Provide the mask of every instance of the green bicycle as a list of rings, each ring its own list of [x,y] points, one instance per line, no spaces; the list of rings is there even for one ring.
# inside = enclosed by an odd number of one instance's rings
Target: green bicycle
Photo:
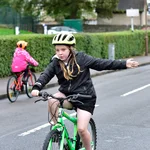
[[[91,96],[89,95],[84,95],[78,94],[74,95],[70,95],[65,98],[59,98],[52,96],[54,95],[49,94],[46,92],[40,92],[39,94],[43,99],[36,100],[35,102],[41,101],[47,101],[49,97],[59,100],[60,102],[58,113],[58,115],[57,124],[53,125],[51,129],[45,139],[43,146],[43,150],[85,150],[85,148],[84,148],[81,140],[79,135],[77,131],[77,118],[72,116],[65,112],[62,106],[62,102],[67,99],[67,100],[72,102],[76,100],[77,101],[81,103],[83,103],[77,100],[79,97],[86,98],[91,98]],[[94,121],[91,117],[88,127],[88,129],[91,135],[91,146],[92,150],[96,150],[97,139],[97,135],[96,126]],[[73,137],[70,137],[69,133],[66,126],[63,118],[65,118],[73,123]]]

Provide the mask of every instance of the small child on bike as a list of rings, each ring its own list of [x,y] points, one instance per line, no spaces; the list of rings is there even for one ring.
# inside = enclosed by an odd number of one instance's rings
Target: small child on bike
[[[82,52],[75,51],[76,40],[73,34],[69,33],[60,33],[55,35],[52,41],[53,46],[54,45],[56,54],[51,61],[43,73],[42,73],[33,87],[32,92],[32,96],[38,96],[40,90],[56,75],[58,79],[58,82],[60,86],[57,93],[54,94],[55,97],[65,97],[71,94],[78,94],[78,93],[86,95],[92,95],[92,99],[79,99],[83,104],[76,102],[72,102],[64,101],[63,107],[67,109],[75,108],[77,112],[78,123],[77,121],[78,132],[86,149],[87,150],[91,150],[90,143],[90,135],[87,128],[90,119],[93,114],[95,106],[96,100],[96,93],[90,75],[90,68],[98,71],[107,70],[112,70],[132,68],[139,66],[138,62],[131,59],[126,60],[114,60],[95,58]],[[48,108],[51,115],[55,114],[57,106],[60,103],[54,99],[50,99],[48,102]],[[53,120],[55,124],[56,122],[57,114]]]
[[[27,74],[28,74],[28,68],[27,68],[29,64],[34,66],[38,66],[38,62],[32,57],[31,56],[26,50],[28,43],[25,41],[18,41],[17,44],[17,46],[14,53],[12,62],[11,67],[12,72],[16,74],[17,75],[22,72],[24,72],[23,79],[24,83],[25,82]]]

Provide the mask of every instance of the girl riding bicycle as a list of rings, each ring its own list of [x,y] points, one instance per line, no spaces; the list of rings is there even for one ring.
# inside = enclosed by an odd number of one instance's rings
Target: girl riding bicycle
[[[63,106],[64,108],[69,109],[75,108],[77,112],[78,123],[77,121],[78,132],[86,149],[87,150],[91,150],[90,143],[90,135],[87,129],[89,121],[93,113],[95,107],[96,99],[96,95],[95,91],[90,75],[90,69],[94,69],[99,71],[106,70],[113,70],[120,69],[133,68],[138,66],[138,62],[132,60],[131,58],[126,61],[122,60],[123,61],[117,60],[111,60],[95,58],[86,54],[83,52],[79,52],[75,50],[76,40],[72,34],[68,33],[60,33],[55,35],[52,41],[52,43],[55,47],[56,54],[51,61],[43,73],[42,73],[33,87],[32,94],[34,96],[38,96],[41,89],[56,75],[58,79],[58,82],[60,86],[57,93],[53,96],[60,97],[66,97],[67,95],[81,93],[79,94],[92,95],[92,99],[79,99],[83,104],[76,102],[72,102],[64,101]],[[57,106],[59,102],[53,98],[48,101],[48,108],[51,115],[56,113]],[[54,123],[56,123],[57,114],[55,119],[53,118]]]
[[[33,58],[31,56],[26,50],[28,43],[24,41],[18,41],[17,44],[17,46],[14,53],[11,67],[12,72],[16,74],[16,75],[20,73],[20,72],[24,72],[23,80],[25,81],[26,75],[28,74],[28,70],[27,66],[30,64],[34,66],[38,66],[38,62]]]

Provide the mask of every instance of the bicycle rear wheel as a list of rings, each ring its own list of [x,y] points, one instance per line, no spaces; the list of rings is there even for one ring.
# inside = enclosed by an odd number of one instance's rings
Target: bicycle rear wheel
[[[16,89],[17,77],[15,76],[11,76],[13,77],[10,77],[7,83],[7,97],[9,100],[9,101],[13,103],[14,102],[17,100],[19,93],[18,89],[17,91]]]
[[[26,88],[26,93],[29,98],[32,98],[31,92],[32,90],[32,88],[36,81],[36,77],[34,73],[32,72],[30,73],[32,74],[27,77],[27,82],[25,86]]]
[[[43,145],[43,150],[59,150],[60,148],[61,136],[61,132],[60,132],[56,130],[51,130],[46,137],[46,138]],[[69,149],[66,149],[64,146],[63,150],[67,150]]]
[[[88,131],[90,132],[91,138],[92,139],[91,144],[92,150],[96,150],[97,140],[97,135],[96,126],[94,121],[91,117],[88,127]],[[76,150],[81,150],[79,149],[84,150],[85,149],[78,133],[77,135]]]

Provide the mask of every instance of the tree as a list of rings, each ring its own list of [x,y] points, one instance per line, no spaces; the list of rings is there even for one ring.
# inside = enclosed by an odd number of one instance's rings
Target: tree
[[[48,15],[50,15],[54,17],[55,18],[60,18],[73,19],[80,18],[83,11],[85,10],[92,11],[94,8],[93,2],[92,2],[88,0],[74,0],[76,1],[68,0],[32,0],[21,0],[23,1],[17,0],[10,0],[10,2],[13,8],[20,12],[20,11],[24,13],[24,14],[28,14],[38,16],[42,10],[46,11]]]
[[[91,12],[95,9],[98,14],[98,16],[103,17],[112,17],[112,12],[116,7],[118,3],[119,0],[2,0],[5,1],[9,1],[9,2],[13,8],[14,8],[19,12],[30,15],[35,16],[39,16],[42,11],[44,11],[49,15],[53,17],[57,20],[70,19],[74,19],[81,18],[83,12]]]
[[[40,13],[41,9],[40,4],[40,0],[9,0],[9,2],[11,6],[12,7],[18,12],[21,14],[33,16],[38,16]]]
[[[6,6],[7,5],[8,7],[9,3],[9,0],[0,0],[0,7]]]
[[[113,14],[113,11],[116,9],[119,2],[119,0],[97,0],[96,3],[96,11],[98,15],[98,17],[103,18],[112,18]]]
[[[47,14],[51,14],[57,17],[58,14],[64,16],[64,18],[69,19],[74,19],[81,18],[81,15],[84,10],[87,10],[92,11],[94,8],[94,6],[92,2],[88,0],[62,0],[64,1],[60,0],[50,0],[50,1],[46,7],[45,5],[45,10],[49,13]]]

